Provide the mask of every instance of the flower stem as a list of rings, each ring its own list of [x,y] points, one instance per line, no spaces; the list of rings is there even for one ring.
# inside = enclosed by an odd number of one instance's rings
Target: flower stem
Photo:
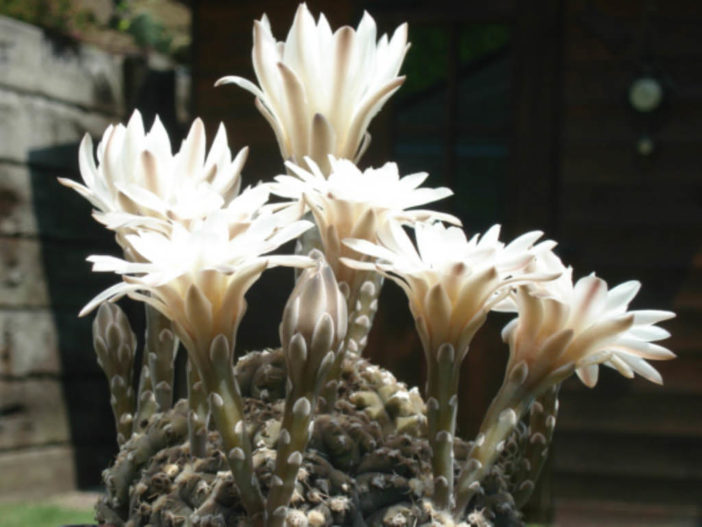
[[[340,352],[336,355],[335,360],[327,376],[327,381],[321,394],[325,402],[326,410],[334,409],[338,394],[338,384],[344,360],[348,356],[355,356],[360,357],[367,343],[367,338],[371,328],[378,306],[377,300],[384,280],[383,276],[375,272],[365,273],[358,272],[359,280],[355,281],[358,285],[350,289],[347,299],[348,316],[348,330]]]
[[[116,375],[109,379],[110,399],[116,426],[118,444],[121,445],[131,437],[133,425],[133,413],[135,404],[134,399],[134,391],[132,387],[128,385],[122,376]]]
[[[503,384],[487,411],[475,440],[474,445],[460,474],[456,488],[456,503],[453,516],[457,519],[462,517],[471,499],[480,490],[480,481],[489,471],[503,449],[505,441],[530,403],[531,397],[521,389],[521,386],[508,382]]]
[[[275,469],[273,480],[267,499],[267,527],[279,527],[283,525],[285,520],[285,508],[289,502],[294,492],[294,486],[307,444],[311,436],[311,425],[317,397],[313,392],[308,391],[303,393],[299,390],[293,389],[286,396],[285,407],[278,444]]]
[[[209,402],[210,412],[222,441],[222,445],[243,505],[252,521],[256,525],[262,525],[264,515],[264,502],[254,470],[251,443],[245,426],[243,402],[233,368],[233,349],[221,333],[213,339],[205,349],[188,350],[190,358],[196,367]]]
[[[455,363],[455,354],[452,344],[442,344],[436,353],[428,354],[427,405],[428,435],[429,442],[432,449],[432,467],[434,482],[434,493],[432,498],[435,505],[442,510],[450,510],[454,479],[454,457],[453,448],[456,424],[457,406],[457,392],[459,373],[460,368]]]
[[[171,321],[152,306],[146,303],[146,327],[144,352],[145,362],[149,367],[152,388],[159,410],[163,412],[172,407],[173,400],[174,362],[179,343],[172,330]]]
[[[150,417],[158,410],[154,394],[154,389],[148,357],[149,353],[145,345],[142,355],[142,362],[139,376],[135,415],[133,426],[133,432],[135,433],[144,429]],[[148,342],[148,329],[149,323],[147,310],[147,344]]]
[[[197,371],[188,359],[187,369],[188,393],[189,412],[188,410],[188,434],[190,446],[190,452],[192,456],[201,458],[205,457],[207,440],[207,421],[209,410],[207,404],[207,396],[204,390],[203,384]]]
[[[555,427],[558,408],[558,395],[561,384],[556,384],[537,398],[531,406],[528,432],[530,436],[522,457],[530,463],[525,466],[529,469],[517,477],[518,485],[513,492],[516,506],[520,509],[527,503],[533,492],[546,460]]]

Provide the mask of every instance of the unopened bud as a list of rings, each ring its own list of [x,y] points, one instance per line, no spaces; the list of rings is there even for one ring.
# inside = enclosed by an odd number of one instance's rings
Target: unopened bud
[[[348,321],[346,301],[338,286],[332,270],[319,251],[311,251],[310,256],[316,259],[316,265],[308,268],[302,273],[286,304],[280,329],[280,338],[289,366],[289,372],[299,369],[309,371],[316,371],[323,359],[330,350],[336,350],[346,335]],[[290,351],[294,351],[292,345],[294,338],[302,338],[306,344],[307,355],[305,359],[307,366],[302,368],[299,355],[295,360],[290,355]]]
[[[132,372],[133,364],[136,348],[136,338],[125,314],[117,305],[110,303],[105,303],[100,306],[93,322],[93,344],[98,357],[98,362],[109,378],[119,375],[129,378]]]
[[[347,321],[346,301],[338,286],[332,270],[325,260],[321,252],[313,250],[309,255],[316,260],[316,265],[308,268],[301,274],[292,292],[286,305],[281,326],[281,340],[284,348],[295,333],[301,333],[309,342],[319,319],[325,312],[330,315],[334,324],[335,338],[339,340],[345,338]]]

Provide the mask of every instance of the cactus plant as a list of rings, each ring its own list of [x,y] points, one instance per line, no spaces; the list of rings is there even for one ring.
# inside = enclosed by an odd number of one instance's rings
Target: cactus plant
[[[253,59],[260,87],[237,76],[225,77],[219,84],[235,83],[256,95],[256,105],[274,128],[288,173],[241,191],[241,172],[247,149],[232,159],[223,126],[207,153],[203,125],[198,119],[175,156],[158,120],[147,134],[137,112],[127,124],[108,128],[98,148],[96,164],[89,138],[79,152],[84,185],[63,180],[93,203],[96,218],[114,231],[125,257],[90,256],[95,271],[114,271],[122,280],[88,302],[81,315],[99,307],[94,326],[95,349],[109,382],[120,450],[113,464],[102,473],[108,494],[97,503],[97,520],[118,526],[447,525],[518,525],[544,463],[555,426],[560,383],[575,372],[588,387],[596,384],[599,364],[611,366],[628,378],[636,373],[660,383],[660,374],[646,361],[673,358],[671,351],[652,342],[669,335],[655,324],[675,315],[664,310],[627,311],[640,285],[630,281],[612,289],[592,274],[573,283],[571,270],[552,252],[556,244],[534,230],[506,244],[499,240],[499,225],[468,239],[454,215],[413,208],[451,195],[450,189],[420,187],[428,174],[401,176],[395,163],[362,170],[355,165],[368,143],[367,124],[404,79],[396,76],[408,46],[404,24],[392,36],[375,41],[375,22],[367,13],[356,30],[345,27],[333,33],[322,14],[317,24],[302,3],[285,43],[276,43],[266,17],[255,24]],[[424,349],[429,377],[423,394],[361,357],[385,277],[404,289]],[[510,353],[504,381],[473,440],[457,437],[458,371],[476,333],[494,309],[518,313],[502,332]],[[282,314],[279,348],[237,354],[237,330],[246,310],[245,295],[266,269],[279,265],[298,268],[297,280]],[[136,341],[125,314],[112,303],[125,296],[146,304],[147,330],[138,386],[132,386]],[[174,357],[180,342],[187,355],[188,397],[173,403]],[[298,238],[298,255],[270,254],[284,243]]]
[[[290,507],[286,512],[286,524],[321,525],[351,525],[361,521],[370,525],[404,525],[449,519],[427,499],[432,483],[430,447],[426,438],[426,405],[416,389],[409,390],[390,373],[362,359],[345,360],[340,383],[341,388],[334,412],[316,412],[314,427],[295,482]],[[115,464],[103,473],[108,491],[98,506],[98,518],[107,523],[137,525],[179,525],[179,516],[196,525],[239,525],[243,518],[237,490],[227,466],[218,435],[214,430],[209,434],[206,455],[195,459],[190,455],[187,432],[187,405],[182,400],[172,411],[153,416],[144,434],[160,438],[147,442],[137,435],[122,448]],[[264,491],[268,492],[275,477],[276,446],[280,441],[286,379],[286,363],[283,350],[278,349],[250,353],[239,360],[236,371],[247,407],[251,409],[250,433],[254,447],[253,456],[256,473]],[[501,482],[482,496],[471,513],[474,521],[500,519],[518,523],[518,512],[509,496],[507,483]],[[458,462],[464,460],[471,445],[458,438],[456,448]],[[161,431],[172,422],[178,435],[166,439]],[[133,479],[120,480],[120,474],[130,473]]]

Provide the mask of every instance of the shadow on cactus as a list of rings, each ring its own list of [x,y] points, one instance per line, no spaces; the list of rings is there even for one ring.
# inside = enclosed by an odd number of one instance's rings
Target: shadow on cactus
[[[266,17],[255,23],[253,58],[259,86],[239,77],[225,77],[221,83],[235,83],[256,95],[256,105],[273,127],[288,173],[241,191],[241,173],[247,149],[232,158],[222,126],[208,152],[202,122],[197,119],[175,155],[158,119],[147,133],[137,111],[127,123],[109,127],[95,152],[87,136],[79,150],[83,184],[61,180],[93,203],[95,218],[114,232],[124,257],[91,256],[95,271],[115,272],[122,280],[98,295],[80,313],[96,310],[93,344],[108,379],[120,450],[114,465],[103,472],[108,495],[97,505],[98,520],[116,525],[270,526],[295,525],[521,525],[521,514],[545,461],[556,420],[559,384],[573,373],[593,387],[601,364],[660,383],[660,375],[646,360],[670,359],[675,355],[653,342],[669,335],[655,324],[674,316],[668,311],[627,311],[640,285],[630,281],[611,289],[593,274],[573,283],[571,270],[552,252],[556,244],[531,231],[506,244],[499,239],[499,225],[468,238],[455,217],[419,207],[453,194],[448,188],[424,188],[425,172],[401,177],[394,162],[361,171],[355,164],[370,139],[365,128],[404,79],[396,76],[408,47],[405,25],[376,41],[375,22],[365,13],[358,27],[332,31],[322,14],[316,23],[304,4],[299,7],[286,41],[276,43]],[[429,379],[422,395],[361,358],[385,277],[404,289],[424,349]],[[477,332],[494,309],[517,313],[502,333],[510,352],[505,378],[474,439],[464,440],[455,435],[460,367]],[[284,265],[301,269],[279,324],[281,348],[236,355],[236,334],[247,307],[245,295],[266,269]],[[138,386],[131,386],[137,342],[126,317],[113,302],[125,295],[145,304],[147,329]],[[174,357],[180,344],[187,353],[188,398],[173,402]],[[298,239],[296,254],[275,253],[283,243]]]

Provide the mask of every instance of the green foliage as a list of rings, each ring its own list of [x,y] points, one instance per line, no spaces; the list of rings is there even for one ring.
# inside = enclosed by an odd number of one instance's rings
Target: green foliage
[[[433,26],[410,26],[409,39],[411,46],[404,63],[401,72],[406,78],[404,85],[398,93],[398,97],[404,97],[422,91],[439,82],[446,79],[449,59],[449,35],[445,28]]]
[[[89,10],[74,8],[72,0],[0,0],[0,14],[49,29],[65,32],[69,32],[75,29],[81,29],[94,20],[93,14]]]
[[[119,31],[126,33],[132,36],[136,45],[142,48],[146,48],[153,49],[165,54],[171,54],[173,38],[163,24],[148,12],[135,12],[128,2],[123,0],[117,3],[115,11],[115,16],[112,22],[112,26]]]
[[[57,505],[53,505],[25,503],[8,503],[6,504],[0,504],[0,527],[56,527],[60,525],[71,524],[93,524],[95,515],[92,510],[80,510],[65,508]]]
[[[510,31],[509,27],[503,24],[471,24],[461,29],[459,36],[459,60],[462,65],[467,64],[484,56],[495,52],[509,44],[510,36]]]
[[[446,80],[447,76],[450,57],[450,33],[448,27],[442,26],[410,25],[409,40],[412,44],[401,71],[406,77],[405,83],[398,95],[403,98],[415,93],[420,92]],[[466,65],[504,47],[509,43],[510,35],[509,27],[503,24],[469,24],[458,29],[458,56],[460,65]]]
[[[92,8],[81,8],[75,0],[0,0],[0,14],[38,26],[77,38],[87,34],[116,31],[130,36],[137,47],[148,50],[154,50],[172,57],[177,61],[184,62],[188,57],[189,37],[184,38],[182,30],[169,28],[151,11],[125,0],[116,1],[109,21],[98,21]]]

